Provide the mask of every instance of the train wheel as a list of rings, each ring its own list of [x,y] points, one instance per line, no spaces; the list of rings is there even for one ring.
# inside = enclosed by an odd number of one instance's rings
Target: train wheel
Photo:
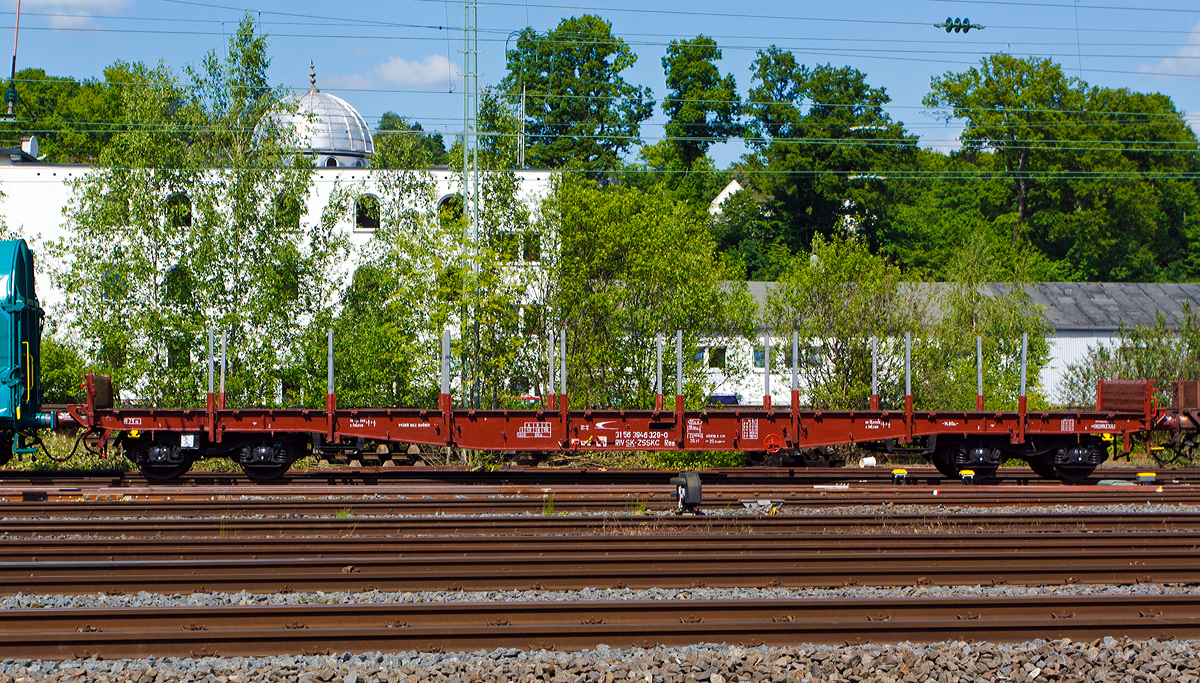
[[[1055,464],[1053,468],[1055,476],[1062,481],[1070,483],[1077,483],[1085,480],[1092,475],[1097,465],[1083,464]]]
[[[1028,460],[1029,467],[1040,477],[1046,479],[1057,479],[1058,475],[1056,473],[1051,459],[1047,457],[1033,457]]]
[[[291,463],[284,464],[272,467],[268,466],[243,466],[242,468],[247,477],[256,482],[268,482],[277,479],[287,473],[291,467]]]
[[[125,443],[126,457],[137,466],[143,476],[152,481],[166,481],[175,479],[183,475],[189,470],[193,463],[192,458],[184,458],[176,463],[154,461],[151,456],[152,443],[144,439],[130,440]],[[155,448],[164,448],[159,445],[154,445]]]
[[[953,479],[960,479],[958,468],[953,461],[953,451],[949,450],[935,450],[930,457],[932,462],[935,467],[943,476]]]
[[[257,456],[250,463],[244,460],[240,463],[243,471],[251,480],[258,482],[267,482],[277,479],[282,476],[291,468],[292,464],[298,457],[298,449],[295,444],[285,443],[277,446],[265,446],[253,447],[249,446],[245,449],[251,454]]]
[[[11,459],[13,455],[13,442],[14,434],[10,432],[0,432],[0,467],[6,465]]]
[[[994,479],[998,468],[996,467],[979,467],[972,469],[975,473],[974,477],[976,481],[984,481]]]

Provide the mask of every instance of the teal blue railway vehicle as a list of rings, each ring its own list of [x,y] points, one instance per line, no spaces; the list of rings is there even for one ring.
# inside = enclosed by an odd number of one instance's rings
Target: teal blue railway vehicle
[[[41,411],[42,388],[41,383],[41,341],[44,313],[36,297],[33,254],[24,240],[0,241],[0,464],[6,463],[14,453],[28,453],[36,450],[36,429],[53,427],[53,415]]]

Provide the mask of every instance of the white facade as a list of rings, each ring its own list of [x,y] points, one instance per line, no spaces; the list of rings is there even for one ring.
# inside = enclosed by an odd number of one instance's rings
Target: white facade
[[[0,219],[9,231],[28,240],[38,255],[45,254],[44,245],[67,236],[65,211],[74,195],[71,183],[87,175],[91,171],[88,165],[62,165],[27,163],[0,165],[0,190],[5,194],[0,203]],[[301,220],[310,223],[319,219],[334,188],[340,185],[360,196],[380,198],[380,191],[373,177],[382,172],[363,168],[319,168],[314,171],[312,189]],[[516,174],[520,182],[519,198],[529,206],[536,207],[548,191],[551,172],[543,170],[517,170]],[[432,170],[432,174],[439,203],[461,192],[461,176],[448,170]],[[362,247],[371,237],[373,230],[360,228],[352,216],[341,220],[341,226],[355,248]],[[37,285],[40,298],[44,304],[60,301],[61,297],[49,279],[45,268],[39,268]]]

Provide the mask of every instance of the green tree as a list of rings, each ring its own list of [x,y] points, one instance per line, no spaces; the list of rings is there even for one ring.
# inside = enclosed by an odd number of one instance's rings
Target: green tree
[[[672,40],[662,61],[668,92],[662,103],[663,110],[668,117],[665,132],[683,170],[690,171],[697,160],[705,157],[711,145],[740,134],[742,130],[738,120],[740,101],[734,76],[730,74],[722,77],[715,63],[722,58],[722,52],[713,39],[702,35],[690,40]]]
[[[103,80],[90,79],[80,82],[72,78],[48,76],[43,69],[23,69],[17,73],[16,85],[19,98],[14,121],[0,123],[0,135],[11,140],[12,146],[18,146],[21,137],[33,135],[38,138],[41,153],[51,163],[93,162],[121,127],[121,103],[125,88],[138,88],[133,65],[119,61],[105,68]]]
[[[575,406],[652,407],[654,392],[656,335],[684,331],[685,392],[689,405],[698,406],[711,390],[705,366],[695,357],[702,341],[733,347],[733,340],[753,336],[754,306],[738,270],[729,266],[717,255],[703,215],[663,191],[645,191],[636,187],[600,186],[577,175],[562,175],[542,206],[539,218],[542,235],[556,233],[559,244],[556,260],[549,265],[550,293],[546,314],[551,328],[568,330],[568,389]],[[725,372],[735,373],[738,365],[732,357]],[[673,370],[667,367],[667,386],[673,386]]]
[[[1048,60],[998,54],[984,59],[980,67],[934,79],[932,92],[924,99],[927,106],[942,108],[943,118],[963,120],[966,125],[962,138],[968,155],[989,151],[996,157],[991,174],[1009,184],[1005,200],[989,218],[993,231],[1006,230],[1014,244],[1031,243],[1072,280],[1150,280],[1194,277],[1196,224],[1187,219],[1198,211],[1196,173],[1200,168],[1195,135],[1167,96],[1095,87],[1064,75],[1060,66]]]
[[[1020,59],[1001,52],[982,59],[980,68],[973,67],[962,73],[948,73],[932,82],[931,91],[923,100],[924,106],[943,110],[942,117],[948,121],[956,118],[965,120],[966,127],[960,138],[966,150],[994,150],[1003,159],[1005,172],[1012,181],[1016,215],[1012,235],[1013,242],[1019,240],[1024,222],[1041,207],[1030,201],[1036,184],[1033,170],[1044,170],[1054,161],[1057,151],[1053,141],[1057,131],[1070,123],[1070,114],[1080,110],[1083,104],[1078,80],[1064,75],[1060,66],[1048,59],[1032,58]]]
[[[139,89],[126,89],[122,103],[124,130],[106,147],[94,172],[76,182],[75,195],[66,212],[70,234],[57,247],[64,266],[55,276],[65,298],[63,312],[74,322],[88,356],[112,375],[126,394],[156,405],[194,404],[203,396],[204,366],[191,361],[204,356],[208,328],[229,333],[228,392],[231,405],[276,404],[290,365],[296,362],[302,323],[329,308],[334,292],[331,272],[345,250],[332,222],[303,223],[299,210],[310,191],[311,162],[295,153],[294,133],[274,124],[266,113],[287,110],[282,90],[269,87],[265,74],[269,63],[265,38],[256,34],[254,22],[247,16],[241,23],[224,60],[210,52],[185,85],[166,67],[134,67]]]
[[[861,71],[821,64],[811,69],[796,62],[794,56],[773,46],[759,53],[752,67],[755,86],[749,91],[745,108],[749,118],[746,140],[753,152],[744,158],[741,168],[753,182],[752,190],[769,199],[768,210],[784,224],[784,241],[793,254],[806,250],[816,235],[852,234],[861,237],[873,248],[877,246],[878,234],[887,228],[894,189],[888,174],[901,172],[914,162],[916,137],[910,135],[882,109],[890,99],[884,89],[870,86]]]
[[[82,355],[74,345],[57,334],[47,331],[41,341],[41,380],[43,391],[42,402],[50,404],[66,404],[82,402],[83,398],[80,382],[85,372],[85,363]]]
[[[525,97],[527,157],[532,165],[556,169],[569,166],[595,173],[613,170],[620,165],[621,156],[640,141],[639,125],[652,115],[653,105],[650,89],[629,84],[620,75],[638,59],[624,40],[612,36],[611,23],[597,16],[586,14],[561,20],[557,27],[543,36],[528,27],[520,32],[515,48],[507,52],[508,73],[499,86],[513,98]]]
[[[1164,383],[1157,386],[1157,391],[1169,390],[1168,381],[1200,379],[1200,318],[1189,307],[1185,307],[1181,319],[1169,320],[1160,313],[1153,325],[1123,326],[1118,331],[1114,343],[1089,347],[1085,356],[1079,363],[1068,365],[1063,381],[1062,392],[1067,405],[1095,406],[1097,383],[1102,380],[1154,380]],[[1167,396],[1160,396],[1160,404],[1170,400]]]
[[[763,315],[766,325],[782,338],[798,331],[802,348],[798,370],[806,403],[817,409],[866,409],[871,391],[871,336],[877,339],[880,394],[883,405],[902,408],[904,391],[904,333],[919,335],[923,320],[923,311],[911,288],[905,286],[900,269],[873,253],[860,240],[835,236],[827,239],[817,236],[813,240],[811,253],[792,256],[768,297]],[[790,344],[785,357],[790,359]]]
[[[422,169],[434,165],[440,165],[449,163],[443,136],[439,133],[426,133],[419,122],[411,122],[406,118],[389,111],[382,115],[374,135],[376,149],[370,165],[375,168],[403,168]]]
[[[985,237],[977,234],[970,237],[953,255],[948,271],[948,282],[935,284],[931,298],[940,314],[913,349],[915,403],[923,409],[974,409],[977,392],[977,370],[976,337],[982,337],[985,400],[990,408],[1013,410],[1017,407],[1020,385],[1022,334],[1028,334],[1026,381],[1028,404],[1032,407],[1046,407],[1047,398],[1040,384],[1041,371],[1049,361],[1049,326],[1039,315],[1028,294],[1028,260],[1007,260],[1003,251],[997,253]]]

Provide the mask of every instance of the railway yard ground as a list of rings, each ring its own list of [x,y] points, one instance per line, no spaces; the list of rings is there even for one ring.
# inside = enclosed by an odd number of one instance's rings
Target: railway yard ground
[[[85,680],[112,683],[299,681],[305,683],[539,681],[592,683],[790,681],[1200,681],[1200,470],[1159,470],[1151,482],[1133,470],[1103,469],[1083,484],[1048,482],[1023,469],[1003,469],[997,479],[968,485],[915,466],[897,483],[890,469],[735,469],[700,472],[704,494],[695,514],[679,514],[671,472],[518,468],[497,472],[395,467],[299,471],[268,485],[232,473],[193,472],[171,483],[147,482],[134,473],[79,474],[0,471],[0,683]]]

